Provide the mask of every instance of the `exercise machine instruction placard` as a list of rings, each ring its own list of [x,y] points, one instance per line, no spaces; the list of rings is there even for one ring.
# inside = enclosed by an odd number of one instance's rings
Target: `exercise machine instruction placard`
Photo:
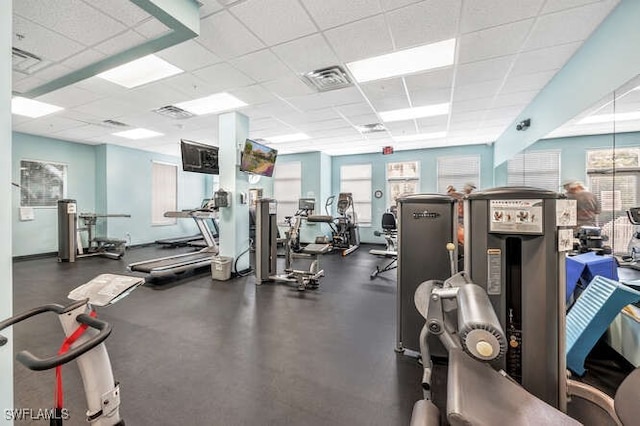
[[[518,199],[513,200],[490,200],[490,232],[533,234],[537,234],[541,235],[543,232],[543,199]]]

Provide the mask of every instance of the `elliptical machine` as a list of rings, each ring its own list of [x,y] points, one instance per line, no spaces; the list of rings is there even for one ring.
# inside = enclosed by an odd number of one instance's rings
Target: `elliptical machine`
[[[65,306],[57,304],[47,304],[19,314],[0,322],[0,331],[42,313],[53,312],[58,315],[66,337],[57,355],[41,359],[25,349],[18,353],[15,358],[30,370],[37,371],[56,369],[56,406],[51,413],[47,413],[51,425],[62,425],[63,420],[68,419],[69,413],[64,409],[61,366],[72,361],[77,362],[83,382],[87,404],[86,420],[94,426],[124,426],[124,421],[119,414],[120,397],[119,383],[114,380],[112,368],[104,342],[112,331],[111,324],[96,318],[95,306],[105,306],[113,304],[125,297],[136,288],[144,283],[143,278],[108,274],[102,274],[89,282],[71,291],[67,297],[75,301]],[[7,339],[0,335],[0,347],[7,343]]]
[[[339,193],[336,207],[338,216],[334,218],[330,224],[332,231],[332,248],[341,250],[344,257],[359,248],[360,242],[359,230],[352,195],[351,193]],[[328,216],[331,216],[331,208],[336,198],[333,194],[327,200],[325,204],[325,210]]]

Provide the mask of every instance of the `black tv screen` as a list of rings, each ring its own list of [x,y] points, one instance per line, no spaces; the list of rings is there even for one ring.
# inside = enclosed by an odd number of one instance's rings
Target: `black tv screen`
[[[219,174],[219,168],[218,147],[182,139],[181,142],[181,147],[183,170],[190,172],[195,172],[215,175]]]
[[[247,139],[243,149],[240,170],[244,172],[271,177],[273,173],[277,155],[277,150],[266,146],[249,139]]]

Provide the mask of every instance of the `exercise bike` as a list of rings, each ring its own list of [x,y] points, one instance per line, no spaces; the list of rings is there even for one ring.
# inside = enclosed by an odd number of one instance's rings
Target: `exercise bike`
[[[104,342],[112,331],[111,324],[97,318],[94,308],[113,304],[125,297],[144,282],[143,278],[108,274],[102,274],[83,285],[71,291],[68,296],[73,302],[65,306],[57,304],[47,304],[19,314],[0,322],[0,331],[40,314],[50,312],[57,314],[65,333],[66,338],[57,354],[46,358],[40,358],[25,350],[18,353],[15,358],[29,370],[38,371],[56,369],[56,407],[46,415],[50,420],[51,425],[62,425],[63,420],[68,419],[70,413],[64,408],[61,366],[76,360],[82,379],[88,408],[85,420],[95,426],[121,426],[125,424],[119,413],[120,397],[120,385],[114,379],[110,361]],[[8,339],[0,335],[0,347],[5,345]]]
[[[368,253],[378,256],[383,256],[391,259],[387,264],[382,267],[377,265],[374,271],[370,275],[370,279],[374,279],[381,273],[396,269],[398,256],[397,251],[397,222],[395,214],[391,212],[383,213],[381,222],[382,232],[378,231],[374,231],[374,236],[384,236],[386,244],[385,250],[371,249]]]

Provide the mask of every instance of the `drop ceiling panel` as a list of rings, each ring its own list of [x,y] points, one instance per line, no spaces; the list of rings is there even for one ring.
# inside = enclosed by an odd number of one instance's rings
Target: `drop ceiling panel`
[[[216,54],[226,59],[241,56],[254,51],[264,48],[264,44],[257,38],[233,16],[228,11],[222,11],[201,20],[200,30],[200,34],[197,41]]]
[[[533,19],[521,21],[466,34],[462,36],[459,44],[459,64],[478,61],[517,53],[522,46],[526,38],[528,32],[534,21]]]
[[[119,100],[138,106],[139,109],[144,110],[151,110],[183,101],[190,100],[182,93],[176,89],[165,85],[161,86],[156,86],[146,85],[130,90],[118,98]],[[159,114],[157,118],[163,118]]]
[[[410,96],[411,102],[414,107],[450,102],[451,96],[451,89],[439,89],[437,90],[423,90],[411,91]]]
[[[137,112],[139,110],[138,106],[130,104],[130,103],[113,98],[105,98],[81,106],[82,111],[100,118],[104,119],[117,118],[129,114]]]
[[[379,0],[351,0],[347,1],[341,0],[301,0],[304,6],[321,29],[326,29],[365,18],[382,12]]]
[[[223,61],[219,57],[194,40],[189,40],[156,53],[156,55],[162,58],[172,64],[186,71],[192,71]]]
[[[77,40],[87,46],[93,45],[116,35],[126,29],[124,25],[105,14],[91,7],[80,0],[49,0],[45,2],[38,0],[22,0],[14,2],[13,12],[68,38],[72,40]],[[96,26],[96,22],[101,23]]]
[[[95,101],[99,100],[103,96],[75,86],[68,86],[36,98],[37,100],[66,108],[71,108]]]
[[[455,112],[457,111],[452,112],[451,117],[449,123],[452,126],[462,123],[467,123],[471,122],[476,123],[480,120],[482,120],[485,114],[484,110],[461,112]],[[484,104],[485,108],[489,105]]]
[[[274,45],[307,35],[317,31],[315,26],[305,11],[297,0],[248,0],[230,8],[230,11],[267,45]]]
[[[74,69],[78,69],[94,63],[104,58],[106,56],[101,53],[91,49],[86,49],[64,60],[62,63],[64,65]]]
[[[81,122],[57,116],[53,114],[45,117],[41,117],[37,120],[32,120],[22,124],[18,124],[12,127],[15,131],[27,133],[45,134],[50,134],[61,131],[83,126],[86,124]]]
[[[398,122],[384,123],[385,126],[392,135],[396,137],[406,135],[412,135],[417,133],[416,123],[412,120]]]
[[[453,78],[453,67],[448,67],[440,69],[425,72],[404,77],[409,91],[417,90],[436,89],[450,88],[452,86]]]
[[[199,0],[202,5],[199,10],[201,18],[209,15],[215,12],[222,10],[223,6],[219,2],[215,0]]]
[[[405,95],[405,91],[402,78],[398,77],[399,78],[394,78],[369,82],[361,84],[360,86],[364,93],[370,100],[376,99],[382,99],[390,97],[400,97]]]
[[[493,97],[501,86],[502,84],[502,80],[494,80],[481,83],[463,86],[456,86],[454,89],[454,105],[459,101],[471,100],[481,98]]]
[[[599,2],[582,7],[570,9],[555,13],[542,16],[538,19],[529,38],[524,46],[526,50],[530,50],[553,46],[566,43],[585,40],[592,32],[603,20],[611,10],[614,5],[609,2]]]
[[[340,118],[338,119],[328,120],[304,124],[296,126],[308,132],[314,133],[317,132],[319,136],[322,136],[322,132],[334,129],[345,129],[347,128],[354,129],[344,120]]]
[[[53,64],[37,71],[35,74],[38,78],[44,81],[50,81],[57,78],[65,75],[73,71],[68,67],[61,65]]]
[[[500,95],[495,98],[492,105],[495,108],[506,106],[521,105],[530,103],[535,97],[539,92],[538,90],[534,90],[530,91],[524,91],[516,92],[508,94]]]
[[[249,86],[243,87],[236,89],[230,90],[228,92],[249,105],[254,105],[261,104],[274,101],[276,99],[273,94],[265,89],[259,85],[253,85]]]
[[[416,3],[423,0],[380,0],[380,3],[384,11],[388,11],[404,7],[408,5]]]
[[[457,33],[458,19],[460,14],[461,0],[427,0],[390,12],[386,16],[397,48],[401,49],[441,41],[455,37]]]
[[[405,108],[409,108],[410,106],[409,102],[406,96],[402,96],[398,97],[392,97],[380,99],[375,99],[371,101],[376,111],[381,112]]]
[[[129,0],[83,0],[89,5],[99,10],[129,27],[134,26],[144,20],[151,17],[149,14]]]
[[[167,78],[157,82],[150,83],[149,86],[154,86],[161,87],[165,85],[179,91],[186,96],[187,99],[195,99],[207,96],[215,93],[214,87],[191,73],[183,73]]]
[[[338,59],[328,45],[322,36],[318,34],[314,34],[291,42],[276,46],[272,48],[273,52],[291,68],[295,71],[301,74],[340,63]]]
[[[350,117],[348,117],[348,121],[357,126],[361,126],[363,125],[379,123],[380,121],[376,114],[372,113],[370,114],[366,114]]]
[[[150,18],[135,27],[135,31],[147,39],[154,39],[159,37],[164,34],[169,32],[171,30],[161,22],[154,18]]]
[[[393,43],[383,14],[373,17],[325,31],[324,33],[333,48],[342,61],[349,62],[389,53],[393,51]]]
[[[251,105],[242,109],[242,113],[247,115],[253,118],[276,117],[282,114],[283,115],[291,114],[299,111],[294,108],[289,104],[285,102],[280,100],[258,105]]]
[[[22,93],[27,92],[36,87],[46,82],[36,76],[29,76],[16,82],[13,82],[12,86],[12,90],[18,93]]]
[[[83,45],[37,24],[31,22],[15,14],[13,15],[13,32],[25,36],[20,39],[16,37],[13,38],[13,46],[34,54],[44,59],[55,61],[59,61],[67,57],[71,56],[84,49]]]
[[[278,121],[270,117],[266,117],[268,118],[263,118],[251,120],[250,125],[250,130],[253,134],[253,132],[263,132],[280,127],[282,124]]]
[[[557,70],[563,67],[566,63],[582,44],[582,42],[575,42],[567,44],[546,48],[525,52],[518,55],[510,74],[512,76],[553,70]]]
[[[279,79],[292,73],[281,60],[275,56],[270,50],[265,49],[260,51],[249,54],[233,60],[230,62],[238,69],[258,82],[264,82]]]
[[[429,117],[417,119],[416,121],[420,129],[425,128],[436,128],[440,130],[446,130],[447,125],[448,121],[448,115],[442,115],[444,116]]]
[[[294,97],[308,94],[317,93],[297,77],[286,77],[280,79],[263,83],[262,86],[267,90],[278,96],[285,98]]]
[[[143,43],[147,40],[135,31],[130,30],[111,38],[95,46],[95,50],[105,54],[111,56]]]
[[[366,114],[369,114],[374,112],[369,104],[362,102],[355,103],[346,105],[342,105],[335,108],[339,112],[349,118]]]
[[[83,124],[81,126],[66,130],[62,130],[55,133],[55,137],[62,139],[75,141],[82,142],[86,143],[89,139],[106,134],[110,130],[98,125],[91,125]]]
[[[540,73],[528,74],[510,77],[506,81],[500,93],[505,94],[522,91],[540,90],[548,83],[557,71],[546,71]]]
[[[529,18],[535,17],[546,0],[464,0],[463,7],[460,32],[467,33]]]
[[[216,91],[225,91],[241,87],[250,85],[256,82],[227,63],[221,63],[192,72],[198,78],[204,81]]]
[[[484,123],[482,123],[486,125],[488,121],[494,120],[501,123],[507,125],[521,112],[525,105],[518,106],[514,104],[513,106],[497,108],[490,109],[485,112]]]
[[[456,85],[461,86],[499,79],[504,79],[509,71],[510,66],[516,57],[515,55],[510,55],[501,57],[459,65],[456,76]]]
[[[553,1],[547,1],[542,12],[544,14],[560,11],[561,10],[573,8],[599,2],[603,0],[555,0]],[[608,0],[609,3],[614,3],[616,4],[620,1],[616,0]]]
[[[278,118],[290,124],[295,125],[326,121],[329,120],[336,120],[341,119],[340,115],[332,108],[325,108],[323,109],[311,110],[305,113],[293,112],[289,114],[279,114]]]

